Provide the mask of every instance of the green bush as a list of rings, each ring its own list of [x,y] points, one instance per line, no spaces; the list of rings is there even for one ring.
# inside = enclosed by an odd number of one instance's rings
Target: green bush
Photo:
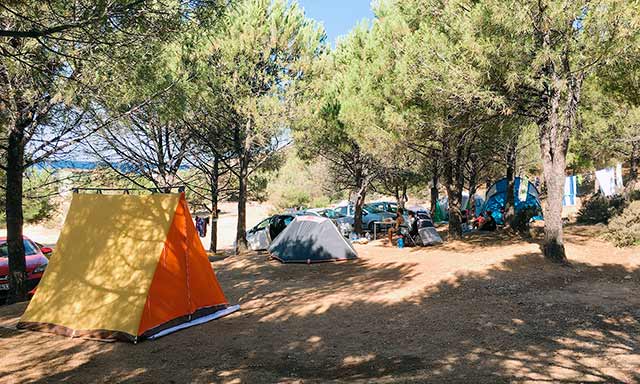
[[[640,201],[634,201],[620,214],[619,214],[612,219],[608,226],[606,237],[617,246],[621,247],[637,245],[640,245]]]
[[[623,211],[627,204],[626,200],[622,197],[615,197],[609,198],[605,197],[600,194],[595,194],[585,201],[578,212],[577,219],[578,223],[585,224],[596,224],[601,223],[608,224],[611,218]]]

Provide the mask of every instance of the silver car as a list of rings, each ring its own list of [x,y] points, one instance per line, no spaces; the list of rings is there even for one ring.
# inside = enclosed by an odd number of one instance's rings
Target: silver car
[[[383,222],[392,220],[395,218],[395,214],[390,213],[379,210],[374,207],[370,206],[364,206],[362,212],[362,219],[363,227],[369,231],[373,231],[375,222]],[[353,219],[355,215],[355,206],[353,204],[337,207],[333,210],[345,216],[350,217]]]
[[[353,231],[353,226],[354,222],[353,217],[346,216],[332,209],[326,208],[316,208],[312,209],[308,209],[303,213],[329,218],[336,225],[342,235],[348,238]]]

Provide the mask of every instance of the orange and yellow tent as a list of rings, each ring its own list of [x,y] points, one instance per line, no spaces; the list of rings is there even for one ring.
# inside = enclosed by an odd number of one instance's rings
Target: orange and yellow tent
[[[173,331],[220,317],[237,310],[238,306],[229,306],[199,239],[183,194],[124,195],[74,194],[73,199],[54,253],[35,294],[18,324],[18,328],[50,332],[76,337],[137,341],[144,338],[155,338]]]

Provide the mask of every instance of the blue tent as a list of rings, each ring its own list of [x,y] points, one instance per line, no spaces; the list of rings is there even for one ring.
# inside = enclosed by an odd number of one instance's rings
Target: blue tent
[[[533,218],[536,220],[542,220],[542,209],[539,197],[539,193],[535,185],[527,180],[516,176],[514,184],[514,189],[515,209],[516,213],[528,207],[535,207],[539,214]],[[503,178],[495,183],[487,192],[485,202],[482,207],[482,212],[491,211],[494,218],[499,225],[504,223],[502,212],[505,206],[506,197],[506,193],[508,185],[507,179]],[[528,186],[523,186],[522,191],[520,188],[521,182],[527,182]]]

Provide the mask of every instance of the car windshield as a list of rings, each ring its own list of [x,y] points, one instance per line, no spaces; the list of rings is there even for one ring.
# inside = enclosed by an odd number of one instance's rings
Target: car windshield
[[[35,244],[29,240],[25,239],[24,238],[23,242],[25,250],[25,255],[34,255],[38,253],[38,250]],[[8,246],[5,240],[0,245],[0,257],[8,257]]]
[[[260,230],[265,228],[269,225],[270,221],[273,218],[267,218],[255,226],[253,230],[255,231]]]
[[[365,207],[367,212],[370,213],[383,213],[384,211],[372,205],[366,205]]]
[[[342,218],[346,217],[346,216],[339,212],[332,210],[327,210],[327,217],[332,218]]]

